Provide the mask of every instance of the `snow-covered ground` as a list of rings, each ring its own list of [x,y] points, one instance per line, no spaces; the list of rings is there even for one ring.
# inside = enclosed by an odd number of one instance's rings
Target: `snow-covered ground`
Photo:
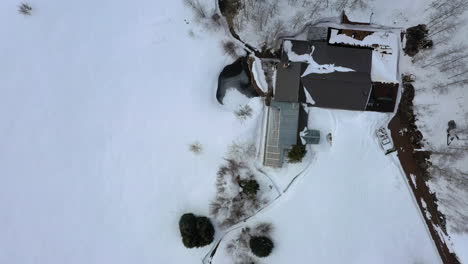
[[[198,263],[209,248],[187,250],[182,244],[178,228],[179,216],[186,212],[207,215],[210,201],[214,196],[216,173],[229,144],[238,139],[246,141],[254,138],[260,112],[255,106],[260,105],[258,100],[251,101],[254,117],[241,123],[231,111],[218,105],[215,97],[218,74],[232,59],[223,54],[220,43],[225,34],[206,32],[193,22],[191,11],[180,1],[90,1],[31,0],[32,16],[21,16],[17,10],[18,1],[6,0],[0,2],[0,94],[0,234],[0,263],[96,263]],[[188,145],[198,140],[204,149],[199,156],[189,152]]]
[[[259,263],[406,263],[441,263],[437,250],[426,228],[399,164],[398,158],[393,154],[385,156],[376,139],[375,130],[386,123],[391,116],[386,114],[310,108],[309,119],[312,128],[317,128],[333,133],[333,145],[328,148],[310,146],[309,151],[314,158],[309,168],[286,193],[277,202],[250,221],[251,226],[259,222],[270,222],[275,227],[272,236],[275,243],[275,249],[272,255]],[[219,247],[214,263],[233,263],[225,250],[225,244],[239,233],[235,230]]]
[[[431,170],[432,177],[429,183],[429,187],[437,195],[439,209],[447,218],[447,228],[452,244],[448,245],[456,253],[462,263],[468,262],[468,192],[465,187],[468,180],[466,174],[468,167],[467,134],[459,133],[460,140],[455,140],[447,147],[447,133],[448,121],[454,120],[461,130],[467,128],[466,122],[468,115],[468,95],[466,87],[454,86],[443,92],[433,87],[441,80],[449,80],[445,74],[433,69],[421,68],[422,63],[413,64],[408,61],[403,61],[403,70],[416,75],[414,107],[417,118],[416,124],[424,137],[424,150],[436,152],[431,157],[431,163],[446,171]]]
[[[209,204],[215,194],[216,173],[232,141],[257,142],[263,115],[260,99],[247,99],[235,93],[227,96],[229,107],[219,106],[215,97],[218,73],[233,60],[222,51],[221,44],[227,37],[223,30],[209,32],[195,23],[192,12],[180,1],[136,1],[110,0],[90,1],[31,0],[32,16],[18,15],[18,0],[0,1],[0,105],[0,263],[199,263],[210,247],[188,250],[182,246],[177,223],[180,215],[187,212],[208,216]],[[409,193],[395,157],[384,156],[374,136],[374,129],[388,121],[388,115],[314,109],[311,118],[321,114],[324,122],[314,122],[324,130],[333,132],[333,147],[322,144],[308,154],[307,161],[312,160],[313,164],[288,166],[283,171],[267,170],[282,188],[287,187],[291,177],[307,167],[307,173],[299,177],[284,196],[255,219],[274,222],[276,250],[267,263],[303,262],[307,258],[322,263],[439,263],[439,258]],[[426,1],[389,1],[374,0],[364,12],[353,12],[358,16],[373,10],[372,21],[382,24],[391,22],[403,27],[422,21],[421,11]],[[266,36],[247,25],[240,38],[259,48]],[[252,118],[240,122],[232,112],[237,106],[246,102],[254,109]],[[466,236],[452,235],[458,255],[466,260]],[[197,156],[188,150],[189,143],[201,142],[202,152]],[[279,10],[288,19],[294,16],[282,1]],[[221,247],[215,263],[226,262]],[[202,0],[206,5],[212,6],[214,1]]]

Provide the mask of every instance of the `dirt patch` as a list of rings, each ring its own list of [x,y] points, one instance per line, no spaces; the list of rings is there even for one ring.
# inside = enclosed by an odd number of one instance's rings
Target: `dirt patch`
[[[343,34],[352,38],[358,40],[362,41],[364,38],[374,33],[374,32],[358,30],[348,29],[339,29],[338,32],[338,34]]]
[[[447,236],[445,217],[438,210],[436,194],[431,193],[429,188],[426,183],[430,176],[427,170],[429,165],[430,152],[424,151],[417,151],[422,147],[421,142],[423,138],[421,133],[415,124],[415,117],[413,109],[414,88],[411,83],[405,83],[402,98],[397,113],[389,124],[393,141],[398,152],[398,156],[406,175],[410,186],[415,196],[418,205],[420,209],[443,262],[446,264],[455,264],[460,263],[455,254],[451,253],[443,237],[438,233],[437,229],[442,230]],[[423,206],[421,201],[425,201],[426,209]],[[426,210],[431,214],[428,218]]]
[[[370,25],[370,23],[360,22],[356,22],[349,20],[349,19],[343,10],[341,17],[341,22],[342,24],[359,25]]]

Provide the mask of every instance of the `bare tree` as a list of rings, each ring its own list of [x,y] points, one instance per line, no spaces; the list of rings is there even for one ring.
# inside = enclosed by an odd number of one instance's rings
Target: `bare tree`
[[[438,195],[439,203],[442,203],[447,209],[445,215],[449,219],[448,223],[453,230],[458,233],[468,233],[468,200],[465,198],[468,197],[468,173],[453,168],[441,166],[433,164],[430,171],[433,176],[440,185],[444,186],[445,190],[444,192],[439,192]]]
[[[444,82],[439,82],[434,85],[433,88],[434,91],[437,91],[442,94],[447,94],[450,88],[455,87],[463,87],[467,85],[468,85],[468,78],[467,74],[463,74],[464,78],[460,78],[457,80],[451,80]]]
[[[31,15],[32,9],[32,7],[27,3],[23,3],[21,4],[20,4],[18,8],[18,12],[24,15]]]
[[[186,5],[194,11],[195,16],[199,19],[204,19],[208,17],[208,12],[204,6],[197,0],[184,0],[185,5]]]
[[[448,41],[450,36],[456,29],[460,23],[459,18],[468,8],[468,0],[443,0],[441,1],[435,1],[430,4],[430,8],[432,12],[429,17],[429,23],[427,23],[427,27],[430,32],[429,37],[434,40],[434,44],[440,44]]]
[[[190,144],[189,145],[189,151],[193,152],[195,154],[201,154],[203,150],[202,144],[200,142],[196,141]]]
[[[200,3],[199,0],[184,0],[185,5],[190,8],[193,12],[195,16],[197,22],[201,24],[207,29],[213,31],[217,30],[223,26],[223,21],[221,16],[217,13],[216,9],[207,7]]]
[[[468,6],[468,0],[444,0],[442,1],[435,1],[431,4],[433,7],[433,12],[430,16],[430,21],[427,25],[430,30],[433,29],[448,20],[457,18],[467,10]]]
[[[222,42],[222,46],[225,53],[232,57],[233,59],[237,59],[239,57],[238,52],[238,48],[236,44],[232,41],[228,40],[230,41],[226,41]]]
[[[335,9],[339,11],[345,10],[346,8],[355,9],[363,9],[367,7],[367,0],[337,0],[339,1],[335,2]]]
[[[422,68],[432,67],[441,65],[442,66],[446,66],[450,64],[455,61],[466,58],[468,53],[467,54],[468,45],[464,44],[452,44],[451,46],[436,53],[430,57],[426,59],[426,63],[422,65]]]
[[[253,109],[247,104],[245,105],[241,105],[238,110],[237,109],[234,113],[239,120],[243,121],[247,120],[246,119],[251,117],[253,113]]]
[[[432,87],[433,90],[443,94],[448,92],[451,87],[460,87],[468,84],[468,45],[464,44],[454,44],[430,56],[423,57],[421,68],[436,68],[440,72],[447,75],[446,77],[439,80]]]

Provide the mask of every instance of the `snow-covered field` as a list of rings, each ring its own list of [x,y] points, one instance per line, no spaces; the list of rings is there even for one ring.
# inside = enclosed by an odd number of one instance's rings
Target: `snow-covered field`
[[[440,263],[440,258],[423,221],[395,154],[385,156],[375,137],[375,130],[386,123],[390,116],[386,114],[310,108],[309,119],[312,128],[319,128],[323,131],[330,131],[333,135],[333,147],[316,151],[314,145],[310,146],[309,151],[314,156],[311,166],[277,202],[250,221],[250,225],[260,222],[271,222],[274,226],[273,237],[276,247],[271,257],[260,263],[406,263]],[[220,247],[214,263],[233,263],[225,251],[225,243],[237,235],[235,230]]]
[[[256,117],[260,112],[254,112],[254,118],[241,123],[232,112],[220,106],[215,97],[218,74],[231,59],[222,54],[220,41],[225,35],[205,32],[192,21],[192,13],[179,1],[80,1],[32,0],[32,16],[21,16],[17,10],[18,1],[6,0],[0,2],[0,90],[0,234],[0,263],[152,263],[199,263],[208,248],[188,250],[183,247],[178,228],[179,215],[189,211],[207,216],[210,199],[214,197],[216,172],[229,145],[235,139],[249,140],[256,135],[252,132],[259,122]],[[203,145],[203,152],[198,156],[188,151],[188,144],[197,140]]]

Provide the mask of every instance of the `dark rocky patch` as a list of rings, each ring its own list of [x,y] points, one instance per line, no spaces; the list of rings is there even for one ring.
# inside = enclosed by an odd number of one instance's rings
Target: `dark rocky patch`
[[[405,48],[404,49],[405,53],[410,56],[414,56],[422,49],[432,48],[433,44],[432,40],[428,39],[428,35],[429,31],[426,25],[422,24],[416,26],[408,28],[406,31],[406,39],[407,39]]]
[[[233,63],[225,67],[220,74],[218,80],[218,86],[216,96],[217,99],[220,104],[223,104],[223,100],[227,89],[236,89],[240,92],[246,96],[250,98],[255,97],[259,95],[252,85],[252,81],[249,72],[248,74],[249,69],[248,64],[246,58],[240,58]]]

